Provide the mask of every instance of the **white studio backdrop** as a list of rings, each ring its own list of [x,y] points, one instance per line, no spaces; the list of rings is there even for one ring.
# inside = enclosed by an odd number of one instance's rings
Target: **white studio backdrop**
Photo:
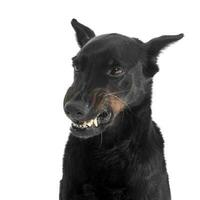
[[[65,93],[72,82],[73,72],[71,65],[71,59],[79,49],[75,39],[74,31],[70,24],[71,18],[76,18],[93,29],[97,35],[105,33],[116,32],[130,36],[139,38],[145,42],[154,37],[166,34],[174,34],[185,33],[184,38],[163,51],[159,58],[160,72],[154,77],[153,98],[153,118],[159,125],[165,140],[165,153],[172,195],[172,199],[177,200],[200,199],[199,188],[200,170],[200,130],[199,126],[200,100],[199,88],[200,82],[200,63],[199,54],[200,34],[199,23],[200,15],[198,1],[183,1],[176,0],[172,1],[104,1],[68,1],[42,0],[28,1],[22,0],[16,1],[12,0],[0,1],[0,200],[7,200],[15,199],[24,200],[53,200],[58,199],[59,180],[62,174],[62,159],[65,144],[68,138],[70,123],[63,111],[62,104]]]

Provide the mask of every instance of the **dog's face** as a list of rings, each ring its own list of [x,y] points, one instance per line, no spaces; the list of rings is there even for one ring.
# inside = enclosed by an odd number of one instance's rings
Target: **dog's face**
[[[95,36],[93,31],[75,20],[72,20],[72,25],[76,32],[78,42],[81,48],[77,55],[73,57],[74,77],[74,82],[67,92],[64,101],[64,110],[72,122],[71,133],[76,136],[82,138],[88,138],[99,134],[105,130],[109,126],[113,126],[116,118],[124,109],[138,105],[144,98],[149,89],[147,86],[152,77],[158,70],[155,59],[160,49],[156,50],[158,51],[153,53],[152,40],[147,44],[143,43],[137,39],[130,38],[119,34],[107,34],[96,37]],[[175,41],[175,35],[174,37],[172,42]],[[178,40],[178,36],[176,36],[176,40]]]

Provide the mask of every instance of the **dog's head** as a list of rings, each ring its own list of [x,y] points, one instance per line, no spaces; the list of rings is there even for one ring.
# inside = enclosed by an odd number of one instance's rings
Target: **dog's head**
[[[115,34],[107,34],[96,36],[92,30],[77,21],[78,20],[72,19],[72,25],[75,30],[77,39],[80,49],[76,56],[72,58],[74,70],[74,82],[67,92],[64,101],[64,109],[67,115],[72,120],[72,125],[71,130],[73,135],[82,138],[88,138],[99,134],[105,130],[108,126],[113,126],[115,120],[119,113],[126,109],[140,104],[150,90],[149,85],[154,74],[158,71],[158,67],[156,63],[157,57],[160,51],[169,44],[182,38],[183,34],[168,36],[163,36],[153,39],[146,43],[144,43],[137,39],[114,33]]]

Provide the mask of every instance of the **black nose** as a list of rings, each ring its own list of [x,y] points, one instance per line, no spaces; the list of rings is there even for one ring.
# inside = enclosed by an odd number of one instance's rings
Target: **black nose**
[[[80,102],[69,102],[65,104],[64,109],[66,114],[71,120],[75,121],[79,121],[85,117],[88,113],[89,112],[88,105],[84,104]]]

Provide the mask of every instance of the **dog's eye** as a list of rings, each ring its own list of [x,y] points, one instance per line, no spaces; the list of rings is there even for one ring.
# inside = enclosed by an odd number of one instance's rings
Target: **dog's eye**
[[[79,72],[80,70],[80,66],[76,65],[73,65],[74,69],[75,72]]]
[[[109,76],[116,77],[122,76],[124,74],[124,70],[123,67],[119,66],[115,66],[113,67],[110,69],[109,69],[107,73]]]

